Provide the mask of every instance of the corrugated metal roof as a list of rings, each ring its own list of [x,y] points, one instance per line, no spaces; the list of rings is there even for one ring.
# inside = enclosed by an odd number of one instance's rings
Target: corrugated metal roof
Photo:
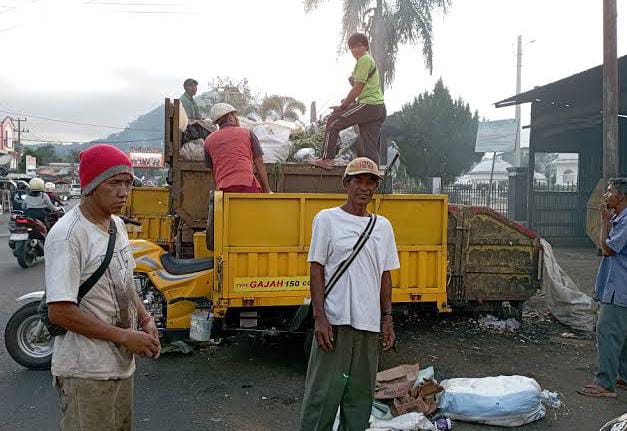
[[[598,105],[602,105],[602,65],[581,72],[554,82],[505,99],[495,103],[497,108],[532,102],[547,102],[566,106],[583,101]],[[618,59],[619,67],[619,80],[620,94],[625,97],[619,97],[619,102],[621,113],[627,110],[627,55]]]

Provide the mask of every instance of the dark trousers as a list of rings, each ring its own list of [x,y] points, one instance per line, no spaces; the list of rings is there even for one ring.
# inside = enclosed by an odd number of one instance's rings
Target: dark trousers
[[[386,109],[384,104],[376,105],[360,104],[356,104],[343,111],[334,113],[327,119],[325,138],[322,156],[323,159],[334,159],[337,152],[337,142],[340,131],[357,124],[359,128],[359,135],[357,147],[357,157],[367,157],[379,165],[380,155],[380,134],[381,128],[386,117]]]
[[[594,381],[598,384],[607,389],[613,391],[615,388],[617,378],[627,379],[627,307],[623,307],[613,304],[602,303],[600,306],[596,329],[597,335],[597,357],[599,369],[595,376]]]
[[[334,347],[332,351],[326,352],[320,349],[314,337],[308,366],[299,431],[331,431],[339,406],[340,412],[340,431],[363,431],[368,427],[374,396],[378,359],[378,333],[358,330],[348,326],[333,326],[334,340]]]

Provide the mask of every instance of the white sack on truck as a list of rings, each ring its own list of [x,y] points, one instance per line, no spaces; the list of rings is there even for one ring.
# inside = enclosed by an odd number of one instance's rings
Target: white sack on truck
[[[264,153],[263,159],[265,163],[285,163],[289,156],[292,143],[289,140],[291,130],[288,128],[275,123],[267,122],[257,126],[252,130],[258,139]]]

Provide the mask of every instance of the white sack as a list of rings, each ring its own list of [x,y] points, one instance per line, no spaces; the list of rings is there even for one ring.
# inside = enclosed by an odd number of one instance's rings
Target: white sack
[[[290,153],[291,143],[289,140],[290,133],[290,129],[273,123],[268,122],[257,126],[253,129],[253,133],[257,136],[264,153],[263,159],[265,163],[285,163]]]
[[[499,376],[497,377],[473,378],[461,378],[445,380],[440,383],[444,390],[438,400],[438,406],[442,414],[450,419],[498,426],[511,427],[519,426],[544,418],[546,410],[541,401],[541,388],[534,379],[522,376]]]
[[[595,327],[596,317],[596,305],[591,297],[582,292],[565,271],[561,268],[556,259],[551,245],[543,239],[540,240],[544,251],[544,270],[543,285],[547,307],[551,313],[558,321],[575,329],[585,331],[593,331]]]
[[[192,160],[201,161],[205,160],[204,143],[204,139],[198,139],[187,142],[181,147],[180,152],[181,157],[185,160]]]

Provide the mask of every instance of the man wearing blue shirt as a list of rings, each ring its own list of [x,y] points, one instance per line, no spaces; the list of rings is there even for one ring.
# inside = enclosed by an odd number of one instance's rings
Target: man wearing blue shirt
[[[595,375],[593,383],[586,386],[578,391],[581,395],[616,398],[615,388],[627,389],[627,309],[627,178],[615,178],[610,180],[601,209],[601,232],[600,240],[603,256],[597,278],[595,298],[600,304],[596,330],[597,340],[598,371]]]

